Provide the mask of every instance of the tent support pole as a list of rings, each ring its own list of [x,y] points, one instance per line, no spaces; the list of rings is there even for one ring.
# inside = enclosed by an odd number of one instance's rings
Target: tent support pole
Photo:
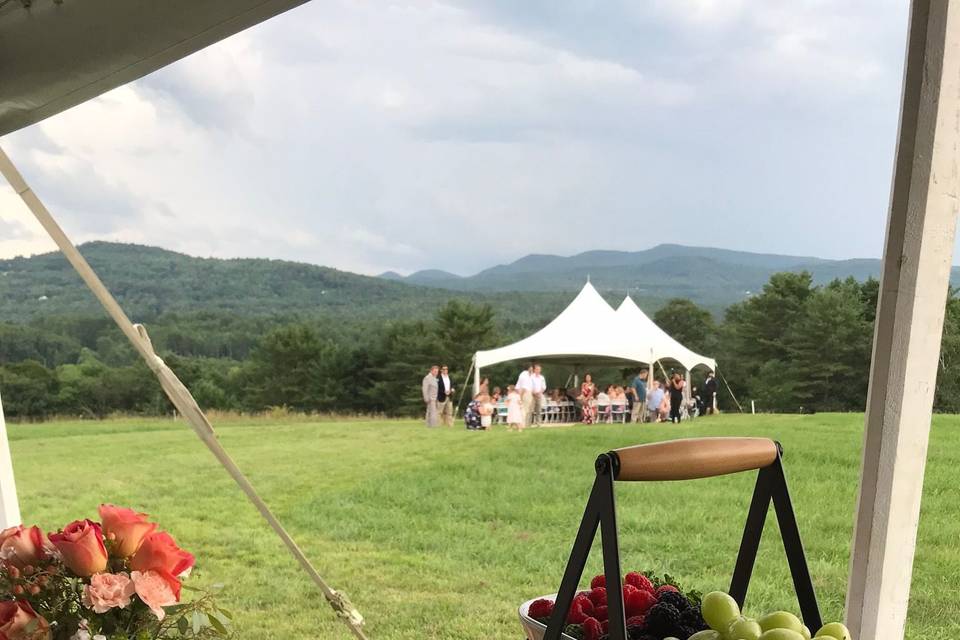
[[[175,374],[155,352],[144,327],[132,323],[114,298],[41,201],[28,185],[4,151],[0,148],[0,172],[50,236],[84,282],[157,378],[167,397],[268,523],[300,565],[321,591],[336,614],[359,640],[367,640],[362,628],[364,618],[344,594],[332,589],[322,577],[256,491],[248,479],[221,445],[212,425],[198,405],[192,395]]]
[[[471,375],[474,371],[475,357],[471,361],[470,366],[464,380],[456,405],[454,412],[454,420],[460,413],[460,408],[465,391],[470,380]],[[478,393],[479,383],[478,379],[474,382],[477,389],[474,394]]]
[[[13,469],[2,405],[2,400],[0,400],[0,530],[21,524],[21,519]]]
[[[853,637],[874,640],[903,640],[908,606],[940,348],[956,230],[959,186],[957,150],[960,140],[960,1],[912,0],[898,135],[875,328],[865,425],[863,455],[845,614]]]

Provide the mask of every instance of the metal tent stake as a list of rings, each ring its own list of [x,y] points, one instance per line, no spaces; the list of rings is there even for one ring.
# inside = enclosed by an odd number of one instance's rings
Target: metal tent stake
[[[606,585],[621,585],[621,567],[616,517],[614,483],[618,480],[675,480],[701,478],[758,468],[758,475],[729,591],[730,595],[743,607],[770,504],[773,503],[804,624],[813,629],[820,629],[822,621],[783,467],[780,444],[768,440],[747,438],[705,438],[658,443],[609,452],[599,456],[595,463],[596,476],[543,639],[560,640],[565,623],[599,527]],[[610,640],[627,640],[626,617],[622,589],[607,589]],[[621,467],[625,455],[629,456],[630,470],[623,474]]]

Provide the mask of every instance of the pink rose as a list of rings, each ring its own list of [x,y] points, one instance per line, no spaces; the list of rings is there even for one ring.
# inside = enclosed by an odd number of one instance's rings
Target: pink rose
[[[107,565],[107,554],[104,544],[100,525],[89,520],[78,520],[68,525],[62,532],[49,534],[49,539],[60,552],[65,565],[78,576],[87,577],[105,570]]]
[[[130,509],[102,503],[99,508],[99,513],[105,535],[113,542],[111,549],[118,557],[125,558],[130,557],[136,552],[144,538],[155,530],[158,525],[147,521],[147,514],[139,513]]]
[[[172,537],[167,532],[156,532],[148,535],[130,561],[130,569],[138,571],[158,570],[166,572],[176,577],[180,577],[193,567],[195,561],[194,556],[178,547]]]
[[[14,601],[0,601],[0,639],[7,640],[48,640],[52,637],[48,623],[43,617],[36,613],[28,602],[21,600]]]
[[[92,576],[89,584],[84,587],[82,598],[83,605],[98,613],[102,614],[115,607],[125,608],[130,604],[130,600],[135,591],[135,587],[129,576],[125,573],[112,574],[108,573],[100,573]]]
[[[27,527],[19,526],[9,528],[0,533],[0,557],[20,570],[29,565],[35,566],[48,556],[48,550],[41,531],[37,526]]]
[[[136,593],[140,598],[151,610],[159,620],[163,620],[165,613],[163,607],[175,605],[179,600],[180,584],[171,574],[164,571],[149,570],[144,572],[132,571],[131,576]]]

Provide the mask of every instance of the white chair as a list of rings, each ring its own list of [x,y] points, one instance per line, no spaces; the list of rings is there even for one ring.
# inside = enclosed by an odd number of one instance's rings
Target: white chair
[[[625,418],[626,414],[626,405],[624,402],[616,401],[611,403],[611,421],[614,423],[622,423],[626,422]]]

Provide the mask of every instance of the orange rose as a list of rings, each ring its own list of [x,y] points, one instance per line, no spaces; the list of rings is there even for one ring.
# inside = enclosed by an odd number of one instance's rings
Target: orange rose
[[[0,532],[0,558],[20,569],[30,565],[35,566],[48,556],[47,548],[41,531],[37,526],[27,527],[19,525]]]
[[[151,570],[161,572],[165,572],[176,577],[181,577],[193,567],[195,560],[193,555],[179,548],[171,536],[165,532],[155,532],[145,537],[140,547],[130,561],[130,568],[135,571],[146,572]]]
[[[144,538],[155,530],[157,525],[147,521],[147,514],[139,513],[130,509],[102,503],[99,508],[99,513],[105,535],[113,543],[111,551],[121,558],[127,558],[136,552]]]
[[[28,602],[21,600],[15,601],[0,601],[0,638],[7,640],[48,640],[52,637],[48,623],[43,617],[36,613]]]
[[[89,520],[78,520],[68,525],[62,532],[49,534],[49,539],[59,551],[66,567],[81,577],[87,577],[105,570],[107,565],[107,554],[103,541],[102,531],[100,525]]]

